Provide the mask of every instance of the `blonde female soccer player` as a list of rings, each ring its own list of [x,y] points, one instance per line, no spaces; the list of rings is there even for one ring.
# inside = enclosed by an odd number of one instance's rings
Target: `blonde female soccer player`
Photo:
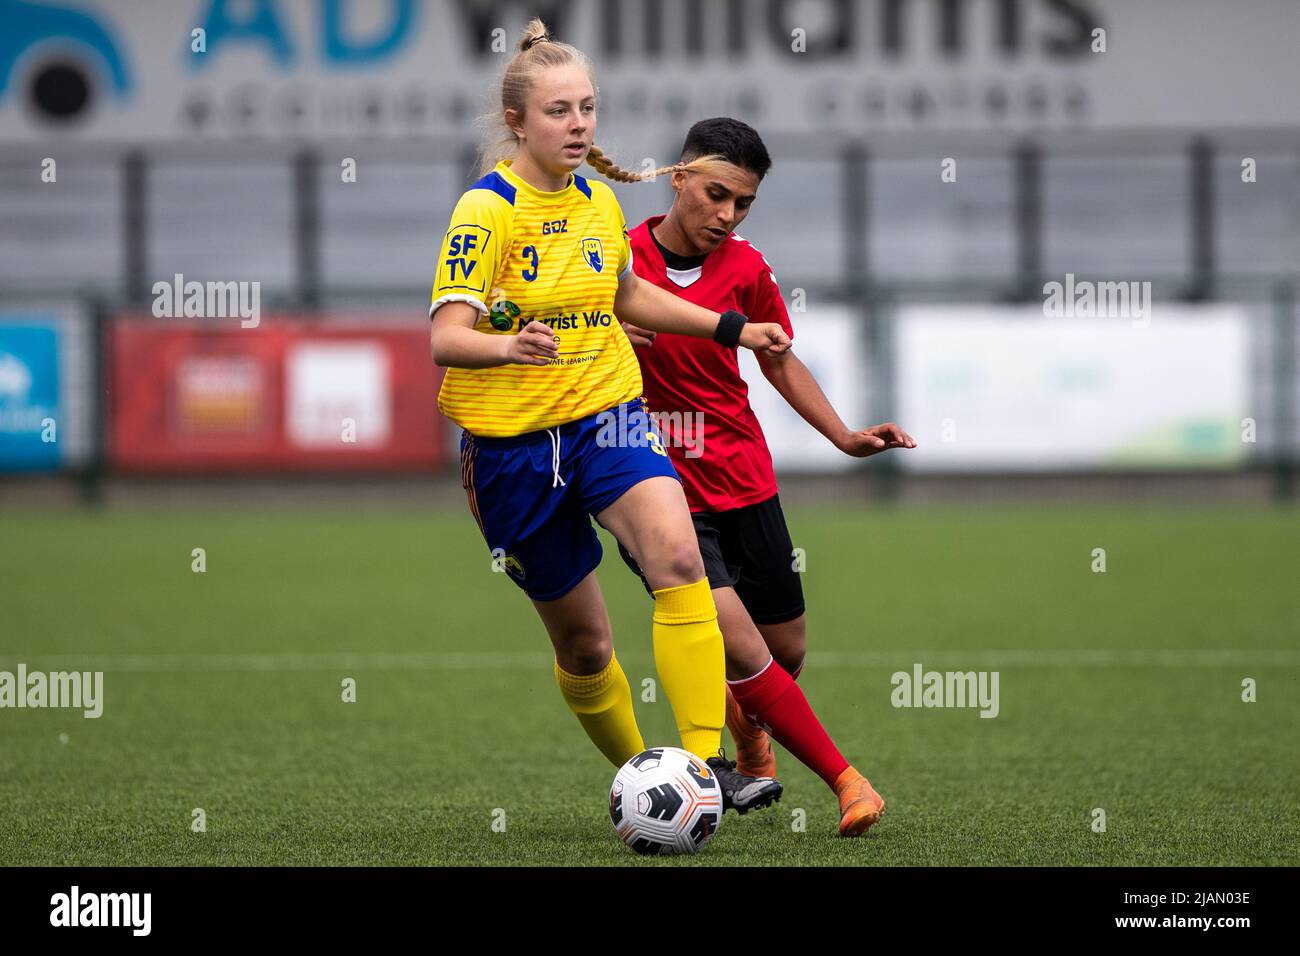
[[[438,398],[440,410],[462,426],[462,481],[486,543],[537,610],[555,649],[555,676],[564,698],[597,748],[617,767],[646,748],[635,721],[629,684],[614,655],[610,622],[595,573],[602,551],[589,516],[611,531],[636,559],[654,596],[652,635],[656,666],[685,748],[706,762],[721,785],[725,806],[741,812],[768,805],[781,795],[778,781],[741,775],[719,749],[725,714],[723,639],[682,486],[643,407],[641,369],[619,320],[647,329],[698,336],[775,355],[789,347],[789,338],[777,324],[749,323],[740,312],[717,313],[679,298],[635,276],[624,217],[610,187],[575,174],[585,160],[607,178],[632,183],[681,168],[680,164],[637,175],[618,168],[594,145],[597,99],[591,64],[578,49],[550,38],[541,20],[530,21],[502,79],[499,117],[506,127],[503,140],[485,151],[481,177],[456,204],[439,256],[430,312],[433,361],[447,369]]]

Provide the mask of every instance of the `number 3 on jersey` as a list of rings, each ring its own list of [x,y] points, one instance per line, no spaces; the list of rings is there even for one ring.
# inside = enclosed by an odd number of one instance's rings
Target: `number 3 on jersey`
[[[525,281],[530,282],[536,280],[538,273],[538,264],[539,258],[537,250],[535,246],[529,245],[524,248],[521,253],[524,258],[531,260],[531,267],[525,267],[520,274]]]

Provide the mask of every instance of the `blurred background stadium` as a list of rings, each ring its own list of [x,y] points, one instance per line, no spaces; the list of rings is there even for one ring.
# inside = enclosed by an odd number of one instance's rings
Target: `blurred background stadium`
[[[627,168],[673,161],[691,122],[720,114],[748,120],[765,138],[775,163],[741,232],[767,255],[792,311],[797,349],[850,426],[896,420],[920,442],[915,452],[850,461],[787,409],[746,358],[754,402],[773,448],[797,542],[801,519],[837,568],[853,562],[908,591],[964,527],[975,552],[950,557],[956,578],[988,552],[1046,556],[1058,535],[1087,558],[1094,526],[1141,543],[1147,527],[1122,508],[1176,499],[1190,510],[1157,522],[1152,564],[1185,559],[1189,574],[1170,586],[1187,618],[1129,616],[1150,594],[1116,608],[1104,646],[1129,651],[1265,647],[1294,689],[1296,607],[1281,573],[1296,560],[1293,499],[1300,433],[1296,282],[1300,276],[1300,8],[1290,0],[800,0],[67,0],[0,0],[0,504],[9,624],[0,657],[98,654],[128,671],[168,670],[167,588],[177,618],[207,607],[188,582],[159,585],[151,548],[176,550],[189,577],[190,544],[221,534],[286,575],[282,591],[251,571],[181,652],[418,651],[425,643],[375,644],[360,611],[330,633],[331,598],[354,584],[301,567],[299,546],[359,567],[395,555],[457,588],[494,587],[520,634],[499,647],[547,660],[539,627],[488,566],[466,511],[455,465],[456,427],[438,416],[425,312],[437,248],[456,198],[475,178],[475,120],[530,15],[593,56],[602,98],[597,144]],[[1151,283],[1146,315],[1051,316],[1044,311],[1047,282]],[[258,318],[159,316],[183,282],[257,284]],[[1020,646],[1020,638],[970,604],[977,641],[925,620],[894,648]],[[286,596],[309,605],[321,630],[252,634],[266,618],[239,618],[239,603]],[[1227,572],[1191,552],[1211,539],[1241,557],[1261,549],[1216,617],[1194,601]],[[665,181],[614,187],[630,225],[667,208],[672,191]],[[896,550],[896,565],[834,538],[837,521]],[[630,623],[644,616],[633,582],[618,580],[612,607]],[[379,530],[345,517],[361,503],[395,509]],[[855,653],[854,618],[826,610],[845,630],[826,645]],[[79,610],[58,601],[61,574],[88,590]],[[257,521],[287,506],[314,510],[296,525]],[[1042,584],[1043,613],[1069,605],[1059,582]],[[119,595],[128,588],[159,607],[157,620]],[[1029,495],[1049,509],[1040,520],[1015,516]],[[1258,630],[1225,638],[1248,605]],[[355,552],[319,532],[325,526],[363,542]],[[1044,564],[1016,566],[1030,590]],[[1279,795],[1295,772],[1268,771]],[[966,600],[957,583],[933,605]],[[438,637],[453,653],[483,645]],[[400,672],[419,657],[369,665]],[[558,704],[545,718],[573,732]],[[531,672],[528,693],[554,694]],[[904,521],[881,505],[915,506]],[[407,518],[430,535],[402,536]],[[1065,632],[1064,653],[1088,641]],[[816,600],[838,600],[823,578]]]
[[[1254,3],[1248,17],[1215,3],[1066,1],[675,2],[215,2],[0,3],[7,35],[0,109],[0,285],[5,366],[0,468],[103,480],[129,476],[448,473],[452,432],[428,400],[435,379],[418,342],[436,246],[456,197],[474,177],[475,114],[481,110],[520,24],[533,11],[594,56],[603,98],[598,141],[628,167],[672,160],[691,121],[732,114],[756,125],[776,161],[742,233],[767,254],[791,306],[803,356],[849,422],[903,421],[925,450],[862,464],[844,459],[755,381],[756,400],[783,472],[853,475],[836,489],[902,494],[936,476],[1163,474],[1165,490],[1192,475],[1242,478],[1253,495],[1291,495],[1297,442],[1294,284],[1300,256],[1300,109],[1292,100],[1297,13],[1290,2]],[[1044,282],[1151,282],[1150,321],[1044,317],[1044,286]],[[152,318],[156,283],[259,283],[262,320]],[[664,182],[617,188],[630,224],[667,208],[672,192]],[[340,441],[342,418],[357,421],[356,441]],[[193,29],[203,28],[205,52],[191,52]],[[6,500],[34,487],[5,482]]]

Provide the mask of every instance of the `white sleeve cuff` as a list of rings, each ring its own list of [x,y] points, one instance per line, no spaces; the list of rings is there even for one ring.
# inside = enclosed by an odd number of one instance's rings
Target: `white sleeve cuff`
[[[431,318],[436,310],[443,304],[449,302],[464,302],[472,305],[485,316],[489,315],[489,310],[481,300],[473,296],[462,294],[447,294],[433,301],[429,310],[429,317]]]
[[[632,270],[633,262],[633,254],[631,249],[629,247],[628,254],[628,260],[626,266],[618,275],[618,279],[621,279]]]

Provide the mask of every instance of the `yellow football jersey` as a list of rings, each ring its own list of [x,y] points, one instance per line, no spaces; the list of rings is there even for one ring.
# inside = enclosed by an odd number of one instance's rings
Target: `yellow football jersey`
[[[480,311],[474,329],[488,334],[515,335],[533,319],[548,323],[558,339],[558,357],[545,366],[507,365],[481,369],[449,368],[437,397],[440,410],[475,436],[510,436],[571,422],[642,395],[640,366],[612,310],[619,281],[633,266],[624,216],[610,187],[572,173],[567,187],[554,193],[538,190],[515,174],[506,159],[464,193],[455,207],[438,261],[430,314],[446,301],[465,301]]]

